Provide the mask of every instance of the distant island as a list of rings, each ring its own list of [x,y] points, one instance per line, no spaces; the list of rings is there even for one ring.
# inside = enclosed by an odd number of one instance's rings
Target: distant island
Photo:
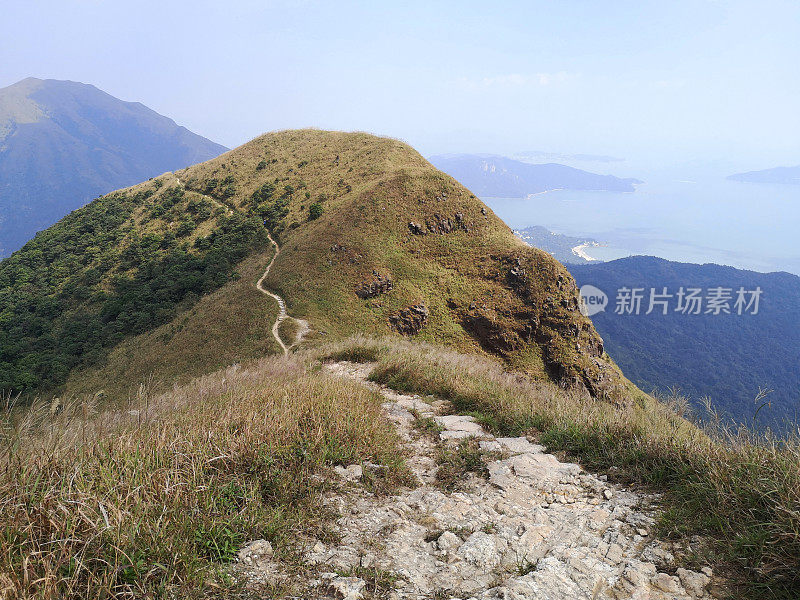
[[[581,238],[555,233],[542,226],[533,226],[518,230],[514,230],[515,235],[530,245],[548,252],[563,264],[587,264],[601,262],[597,259],[593,258],[586,253],[586,248],[600,246],[598,241],[588,238]]]
[[[753,183],[772,183],[800,185],[800,165],[788,167],[778,167],[767,169],[740,173],[731,175],[726,178],[729,180]]]
[[[555,163],[539,164],[532,164],[501,156],[482,154],[448,154],[434,156],[429,159],[436,167],[452,176],[480,197],[524,197],[543,192],[559,190],[570,190],[635,192],[634,185],[643,182],[632,178],[624,179],[609,175],[602,175]]]

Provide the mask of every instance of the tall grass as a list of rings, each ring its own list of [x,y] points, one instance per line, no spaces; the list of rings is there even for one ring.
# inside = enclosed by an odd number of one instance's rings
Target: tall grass
[[[475,415],[483,424],[499,434],[512,435],[535,432],[551,451],[566,451],[591,469],[608,469],[620,479],[647,485],[663,493],[666,511],[662,520],[662,534],[683,538],[700,532],[712,538],[711,557],[727,574],[739,579],[741,593],[748,598],[800,598],[800,443],[797,438],[778,440],[754,435],[744,430],[701,429],[680,416],[680,401],[661,402],[642,394],[621,407],[572,395],[549,384],[532,382],[503,371],[498,363],[477,357],[469,357],[429,346],[359,339],[332,349],[333,355],[369,356],[379,361],[370,378],[402,391],[436,395],[451,401],[458,411]]]
[[[331,465],[369,460],[389,465],[389,477],[400,476],[401,457],[393,428],[381,417],[379,396],[357,384],[307,372],[302,362],[268,358],[243,369],[233,367],[151,399],[144,390],[132,409],[97,413],[91,404],[72,402],[53,419],[46,407],[32,410],[25,419],[7,423],[0,453],[0,597],[9,598],[197,597],[235,585],[224,566],[249,539],[268,538],[282,554],[290,551],[293,534],[311,528],[324,516],[316,495],[327,484],[319,475]]]

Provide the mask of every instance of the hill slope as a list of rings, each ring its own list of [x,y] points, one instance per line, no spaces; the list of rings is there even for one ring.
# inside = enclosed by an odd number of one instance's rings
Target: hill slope
[[[137,183],[151,177],[217,156],[227,149],[193,133],[138,103],[123,102],[89,85],[73,82],[29,78],[0,91],[0,257],[6,256],[20,247],[38,231],[49,226],[68,213],[101,194]]]
[[[577,290],[569,273],[547,253],[526,246],[474,196],[403,143],[375,136],[307,130],[268,134],[213,160],[107,196],[74,213],[33,240],[0,266],[2,303],[0,349],[4,388],[39,390],[65,386],[72,393],[123,388],[152,374],[168,382],[267,351],[275,305],[254,288],[272,254],[262,223],[269,228],[283,247],[263,285],[285,298],[290,315],[308,319],[318,340],[364,332],[415,336],[473,352],[488,352],[502,356],[516,369],[587,389],[596,395],[615,394],[625,382],[603,352],[602,341],[577,308]],[[206,323],[216,321],[215,353],[207,352]]]
[[[431,161],[436,167],[454,177],[476,194],[482,197],[524,197],[531,194],[561,189],[630,192],[636,191],[633,184],[641,182],[635,179],[622,179],[609,175],[601,175],[558,164],[531,164],[500,156],[485,155],[455,154],[430,157]]]
[[[727,179],[738,181],[756,183],[800,184],[800,165],[789,167],[778,167],[762,170],[741,173],[730,175]]]
[[[690,395],[698,408],[704,395],[710,397],[716,407],[738,422],[751,426],[757,407],[753,402],[760,389],[774,390],[767,398],[773,404],[758,414],[758,424],[784,428],[786,418],[796,423],[800,411],[800,330],[797,326],[797,308],[800,303],[800,278],[787,273],[759,273],[710,264],[701,265],[677,263],[651,257],[630,257],[595,265],[570,265],[570,270],[580,285],[591,284],[603,290],[609,297],[609,307],[591,318],[607,343],[608,350],[627,375],[644,390],[678,388]],[[646,315],[651,287],[659,294],[665,286],[673,296],[681,288],[700,288],[705,299],[709,290],[720,286],[731,289],[730,313],[706,313],[707,304],[703,305],[701,314],[685,314],[676,311],[677,297],[671,298],[668,313],[664,315],[659,304],[651,314]],[[623,287],[645,289],[640,314],[615,314],[616,292]],[[749,290],[762,289],[757,314],[747,311],[740,315],[734,305],[739,287]]]

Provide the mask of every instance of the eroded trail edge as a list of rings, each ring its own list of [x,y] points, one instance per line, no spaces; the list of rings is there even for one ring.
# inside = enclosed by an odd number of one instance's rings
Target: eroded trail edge
[[[395,425],[407,450],[406,462],[417,480],[417,486],[386,498],[369,493],[364,484],[382,466],[367,464],[336,467],[343,486],[325,496],[324,503],[339,516],[328,538],[298,540],[298,552],[309,575],[304,593],[313,598],[466,599],[594,600],[599,599],[684,600],[715,597],[710,567],[697,571],[682,568],[674,556],[684,548],[656,540],[653,498],[608,482],[605,477],[586,472],[577,464],[563,462],[525,437],[499,438],[487,433],[473,417],[453,414],[447,401],[400,393],[368,381],[372,365],[341,362],[324,365],[331,376],[351,378],[381,393],[386,417]],[[465,474],[454,491],[442,486],[438,474],[443,453],[457,453],[465,439],[478,452],[485,467],[483,474]],[[239,566],[252,582],[292,581],[292,576],[262,552],[264,540],[245,547],[239,554]]]

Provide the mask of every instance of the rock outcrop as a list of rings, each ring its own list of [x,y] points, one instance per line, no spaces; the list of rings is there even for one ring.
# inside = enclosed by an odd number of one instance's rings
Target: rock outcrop
[[[423,304],[419,303],[400,310],[395,314],[389,317],[389,323],[392,328],[399,333],[410,336],[418,334],[428,321],[429,312],[427,307]]]
[[[356,294],[359,298],[364,299],[372,298],[388,292],[393,289],[393,282],[388,276],[384,277],[373,270],[373,280],[363,282],[356,290]]]

